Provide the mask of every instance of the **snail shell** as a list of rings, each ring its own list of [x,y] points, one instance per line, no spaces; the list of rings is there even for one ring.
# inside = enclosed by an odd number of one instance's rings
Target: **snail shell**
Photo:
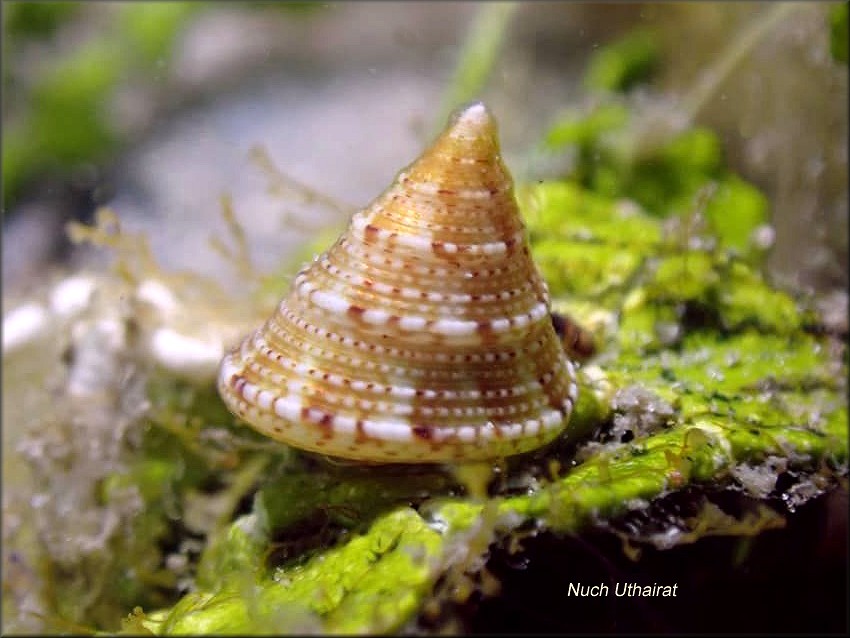
[[[454,114],[447,128],[421,157],[399,173],[392,185],[369,206],[354,214],[345,232],[330,248],[297,274],[290,290],[271,318],[221,361],[218,389],[229,409],[260,432],[298,448],[361,461],[410,463],[485,460],[524,452],[553,440],[565,427],[577,396],[573,365],[564,352],[550,318],[548,290],[532,260],[509,174],[501,159],[494,119],[483,104],[477,102]]]

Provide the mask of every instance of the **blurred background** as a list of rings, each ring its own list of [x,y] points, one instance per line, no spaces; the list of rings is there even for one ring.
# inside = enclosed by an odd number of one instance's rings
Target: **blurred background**
[[[59,266],[75,267],[97,259],[89,250],[69,245],[63,226],[70,219],[89,221],[98,205],[110,205],[129,229],[145,231],[164,266],[216,274],[229,268],[208,246],[211,235],[226,233],[220,212],[222,195],[229,194],[261,270],[273,269],[320,227],[342,224],[351,211],[375,198],[438,131],[452,107],[469,98],[484,98],[499,120],[505,158],[518,181],[570,176],[575,158],[545,145],[567,112],[591,112],[616,92],[618,103],[642,115],[644,141],[657,129],[705,126],[716,131],[725,163],[766,195],[771,219],[769,268],[775,283],[790,289],[822,293],[847,290],[847,3],[506,3],[405,1],[340,3],[188,2],[3,2],[3,298],[17,299]],[[613,45],[629,51],[627,68],[607,67],[603,55]],[[250,157],[256,147],[276,168]]]
[[[668,3],[489,2],[2,2],[2,270],[4,314],[41,295],[67,272],[103,264],[108,252],[72,243],[65,232],[68,221],[92,222],[99,206],[113,208],[128,231],[144,233],[160,265],[169,270],[191,270],[236,288],[239,274],[213,247],[210,240],[230,238],[223,199],[244,227],[254,266],[262,272],[291,272],[318,232],[337,233],[353,211],[374,199],[441,129],[453,108],[471,99],[484,99],[499,121],[504,158],[518,183],[568,178],[605,197],[627,198],[655,216],[681,216],[683,239],[696,241],[700,232],[695,219],[705,183],[717,184],[715,230],[731,245],[741,240],[734,229],[758,227],[756,241],[766,252],[770,281],[799,297],[826,300],[824,324],[846,341],[848,268],[848,60],[846,2],[690,2]],[[750,588],[751,579],[711,587],[694,569],[695,587],[740,599],[757,630],[766,616],[784,628],[841,627],[846,575],[847,489],[840,489],[813,516],[793,519],[796,531],[763,554],[764,584]],[[61,356],[52,351],[40,359],[24,351],[3,381],[15,401],[4,402],[4,423],[27,423],[49,408],[54,395],[17,392],[44,384],[26,368],[52,365]],[[790,546],[812,549],[794,555],[808,570],[797,609],[777,614],[773,597],[765,596],[761,616],[752,612],[756,590],[775,592],[791,560],[775,561]],[[715,605],[676,608],[680,626],[728,627]],[[23,428],[4,428],[4,482],[22,462],[15,441]],[[513,595],[533,597],[552,582],[533,570]],[[576,563],[556,563],[550,554],[537,562],[559,578]],[[18,592],[33,593],[22,563],[17,568]],[[501,622],[505,597],[495,599],[493,617]],[[4,508],[4,534],[16,521]],[[712,559],[698,556],[695,565],[712,565]]]

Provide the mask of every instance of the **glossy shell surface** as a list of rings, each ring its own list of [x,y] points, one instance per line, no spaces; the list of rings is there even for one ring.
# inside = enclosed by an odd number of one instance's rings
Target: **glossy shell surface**
[[[565,354],[550,320],[548,290],[533,262],[508,171],[501,159],[494,119],[484,105],[476,102],[455,114],[446,129],[422,156],[399,173],[393,184],[371,204],[354,215],[342,236],[325,252],[300,271],[273,316],[222,359],[218,388],[230,410],[262,433],[296,447],[333,456],[372,462],[416,463],[491,459],[528,451],[553,440],[565,427],[577,396],[573,365]]]

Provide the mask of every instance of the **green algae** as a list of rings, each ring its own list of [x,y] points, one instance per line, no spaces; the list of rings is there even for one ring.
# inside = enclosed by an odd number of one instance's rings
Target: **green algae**
[[[102,161],[128,137],[118,130],[105,115],[112,94],[131,72],[139,72],[148,82],[162,71],[159,64],[168,60],[177,37],[189,16],[204,8],[202,3],[173,2],[169,3],[126,3],[107,16],[110,25],[99,37],[85,41],[34,77],[30,86],[24,87],[21,97],[26,108],[11,118],[3,145],[3,193],[7,202],[17,196],[26,182],[45,170],[72,167],[78,162]],[[19,47],[29,38],[53,31],[80,13],[80,3],[34,3],[12,2],[4,11],[11,21],[3,27]]]
[[[52,35],[57,28],[72,18],[79,8],[80,3],[74,2],[40,2],[36,3],[18,2],[10,2],[3,5],[3,16],[6,30],[11,36],[20,37],[35,37],[42,38]]]
[[[646,254],[656,251],[661,238],[659,225],[630,206],[623,206],[587,191],[569,182],[545,183],[531,189],[522,190],[520,196],[528,213],[529,235],[533,245],[535,260],[555,297],[561,295],[573,299],[590,299],[596,302],[618,297],[642,265]],[[570,215],[562,215],[564,210],[571,211]]]
[[[561,111],[555,122],[547,132],[544,138],[544,145],[551,149],[557,149],[567,145],[574,145],[583,150],[591,150],[601,137],[607,133],[621,129],[628,123],[629,117],[628,109],[623,105],[615,102],[600,105],[596,108],[586,113],[574,108],[569,108]]]
[[[213,595],[197,593],[186,597],[173,608],[160,629],[162,634],[298,632],[311,628],[327,633],[387,632],[397,628],[416,611],[421,599],[432,586],[435,575],[435,562],[440,556],[440,535],[428,526],[416,512],[409,508],[400,508],[376,520],[367,534],[356,536],[347,543],[315,557],[306,563],[277,569],[271,576],[241,590],[228,588]]]
[[[747,251],[753,242],[753,232],[768,221],[768,201],[764,194],[752,185],[736,176],[732,175],[717,183],[716,189],[706,205],[705,215],[711,230],[718,239],[721,245],[734,248],[741,252]]]
[[[591,58],[584,79],[584,84],[588,89],[608,91],[626,91],[639,83],[649,80],[658,67],[660,60],[660,54],[657,35],[648,29],[634,29],[618,39],[600,48]]]
[[[848,61],[848,6],[845,1],[844,3],[836,3],[829,12],[830,40],[830,51],[833,59],[846,65]]]
[[[753,231],[768,221],[768,203],[766,197],[754,186],[725,168],[721,141],[715,132],[701,126],[680,131],[667,130],[657,122],[659,115],[638,115],[613,96],[585,110],[570,109],[561,113],[544,137],[544,147],[551,152],[574,153],[574,162],[565,177],[587,190],[586,197],[611,200],[629,199],[654,216],[689,215],[702,205],[709,227],[719,244],[746,252],[752,248]]]

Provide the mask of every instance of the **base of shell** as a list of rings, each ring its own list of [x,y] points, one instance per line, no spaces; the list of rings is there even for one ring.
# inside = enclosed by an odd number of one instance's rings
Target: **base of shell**
[[[577,396],[577,387],[573,381],[561,406],[542,412],[539,417],[520,422],[487,422],[476,425],[446,426],[433,425],[425,427],[401,419],[359,418],[342,413],[334,413],[304,404],[298,395],[281,395],[247,382],[233,353],[223,359],[217,387],[229,409],[263,434],[292,446],[326,455],[361,461],[395,463],[425,463],[481,461],[519,454],[542,446],[554,440],[565,428]],[[568,374],[574,380],[574,370],[568,361]]]

